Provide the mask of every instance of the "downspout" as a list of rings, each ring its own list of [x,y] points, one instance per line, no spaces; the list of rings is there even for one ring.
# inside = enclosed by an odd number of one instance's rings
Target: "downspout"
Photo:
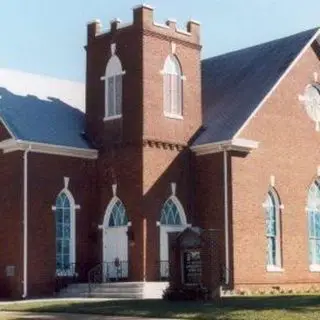
[[[224,208],[225,236],[225,284],[228,285],[229,283],[230,272],[229,251],[229,231],[228,202],[228,167],[227,156],[227,152],[225,149],[223,152],[224,172]]]
[[[31,150],[31,145],[29,145],[29,147],[24,151],[23,160],[23,293],[22,298],[26,298],[28,294],[28,280],[27,276],[28,270],[28,214],[28,160],[28,154]]]

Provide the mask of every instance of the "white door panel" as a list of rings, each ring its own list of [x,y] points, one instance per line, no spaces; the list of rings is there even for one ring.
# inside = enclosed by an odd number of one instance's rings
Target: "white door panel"
[[[127,229],[126,225],[121,227],[112,227],[104,229],[103,253],[104,265],[104,271],[106,280],[111,278],[112,279],[119,279],[128,277],[128,248]],[[118,261],[119,263],[115,262]]]

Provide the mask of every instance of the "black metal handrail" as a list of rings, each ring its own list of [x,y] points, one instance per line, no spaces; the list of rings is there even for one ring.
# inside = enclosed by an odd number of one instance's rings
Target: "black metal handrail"
[[[111,262],[104,262],[100,263],[91,269],[88,273],[88,288],[90,294],[94,288],[100,283],[109,282],[114,282],[122,280],[126,280],[128,277],[128,261],[121,261],[116,259],[115,261]]]
[[[79,273],[78,275],[79,264],[77,263],[68,263],[70,264],[57,265],[56,268],[56,272],[55,276],[56,282],[56,290],[57,292],[66,287],[70,284],[79,282]]]

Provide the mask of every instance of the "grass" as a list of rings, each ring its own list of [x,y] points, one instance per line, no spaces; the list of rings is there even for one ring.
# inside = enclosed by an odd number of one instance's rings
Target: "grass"
[[[108,315],[117,316],[175,318],[197,320],[195,319],[212,320],[238,320],[242,319],[251,320],[270,320],[274,319],[279,320],[291,320],[320,319],[320,296],[309,296],[286,296],[254,297],[237,297],[223,298],[219,305],[212,302],[171,302],[159,300],[133,300],[111,301],[71,301],[73,300],[42,302],[21,303],[2,305],[0,307],[0,311],[12,311],[62,313],[74,313]]]

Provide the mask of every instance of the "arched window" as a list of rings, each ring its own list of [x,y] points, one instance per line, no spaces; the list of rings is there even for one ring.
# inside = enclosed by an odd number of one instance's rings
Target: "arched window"
[[[164,66],[163,72],[164,82],[164,112],[165,116],[181,118],[182,116],[182,79],[183,79],[181,67],[179,61],[175,55],[169,55],[166,59]]]
[[[267,249],[267,270],[272,271],[277,268],[281,268],[281,232],[280,209],[280,202],[277,194],[274,189],[270,189],[267,195],[264,205],[265,211],[266,227]]]
[[[106,212],[104,219],[104,227],[108,228],[111,227],[116,227],[127,226],[128,224],[128,218],[127,216],[125,207],[122,201],[116,196],[114,196],[111,200],[107,207]]]
[[[114,203],[111,209],[110,218],[109,217],[108,227],[112,227],[127,226],[128,222],[128,218],[127,217],[125,208],[123,204],[120,199],[117,199]]]
[[[183,208],[181,204],[177,198],[173,196],[172,196],[165,202],[162,208],[161,213],[160,224],[163,225],[184,225],[186,224],[186,220]]]
[[[320,271],[320,186],[318,181],[315,181],[309,189],[308,196],[308,201],[307,205],[308,217],[309,241],[309,247],[310,267],[311,271]]]
[[[105,120],[121,117],[122,113],[122,77],[125,72],[122,69],[122,65],[120,60],[117,55],[113,54],[109,60],[106,67],[105,78]]]
[[[55,210],[56,232],[56,270],[57,274],[61,273],[62,275],[69,271],[74,270],[75,256],[75,211],[74,213],[75,208],[74,201],[72,195],[67,191],[62,191],[58,196],[56,200]]]

